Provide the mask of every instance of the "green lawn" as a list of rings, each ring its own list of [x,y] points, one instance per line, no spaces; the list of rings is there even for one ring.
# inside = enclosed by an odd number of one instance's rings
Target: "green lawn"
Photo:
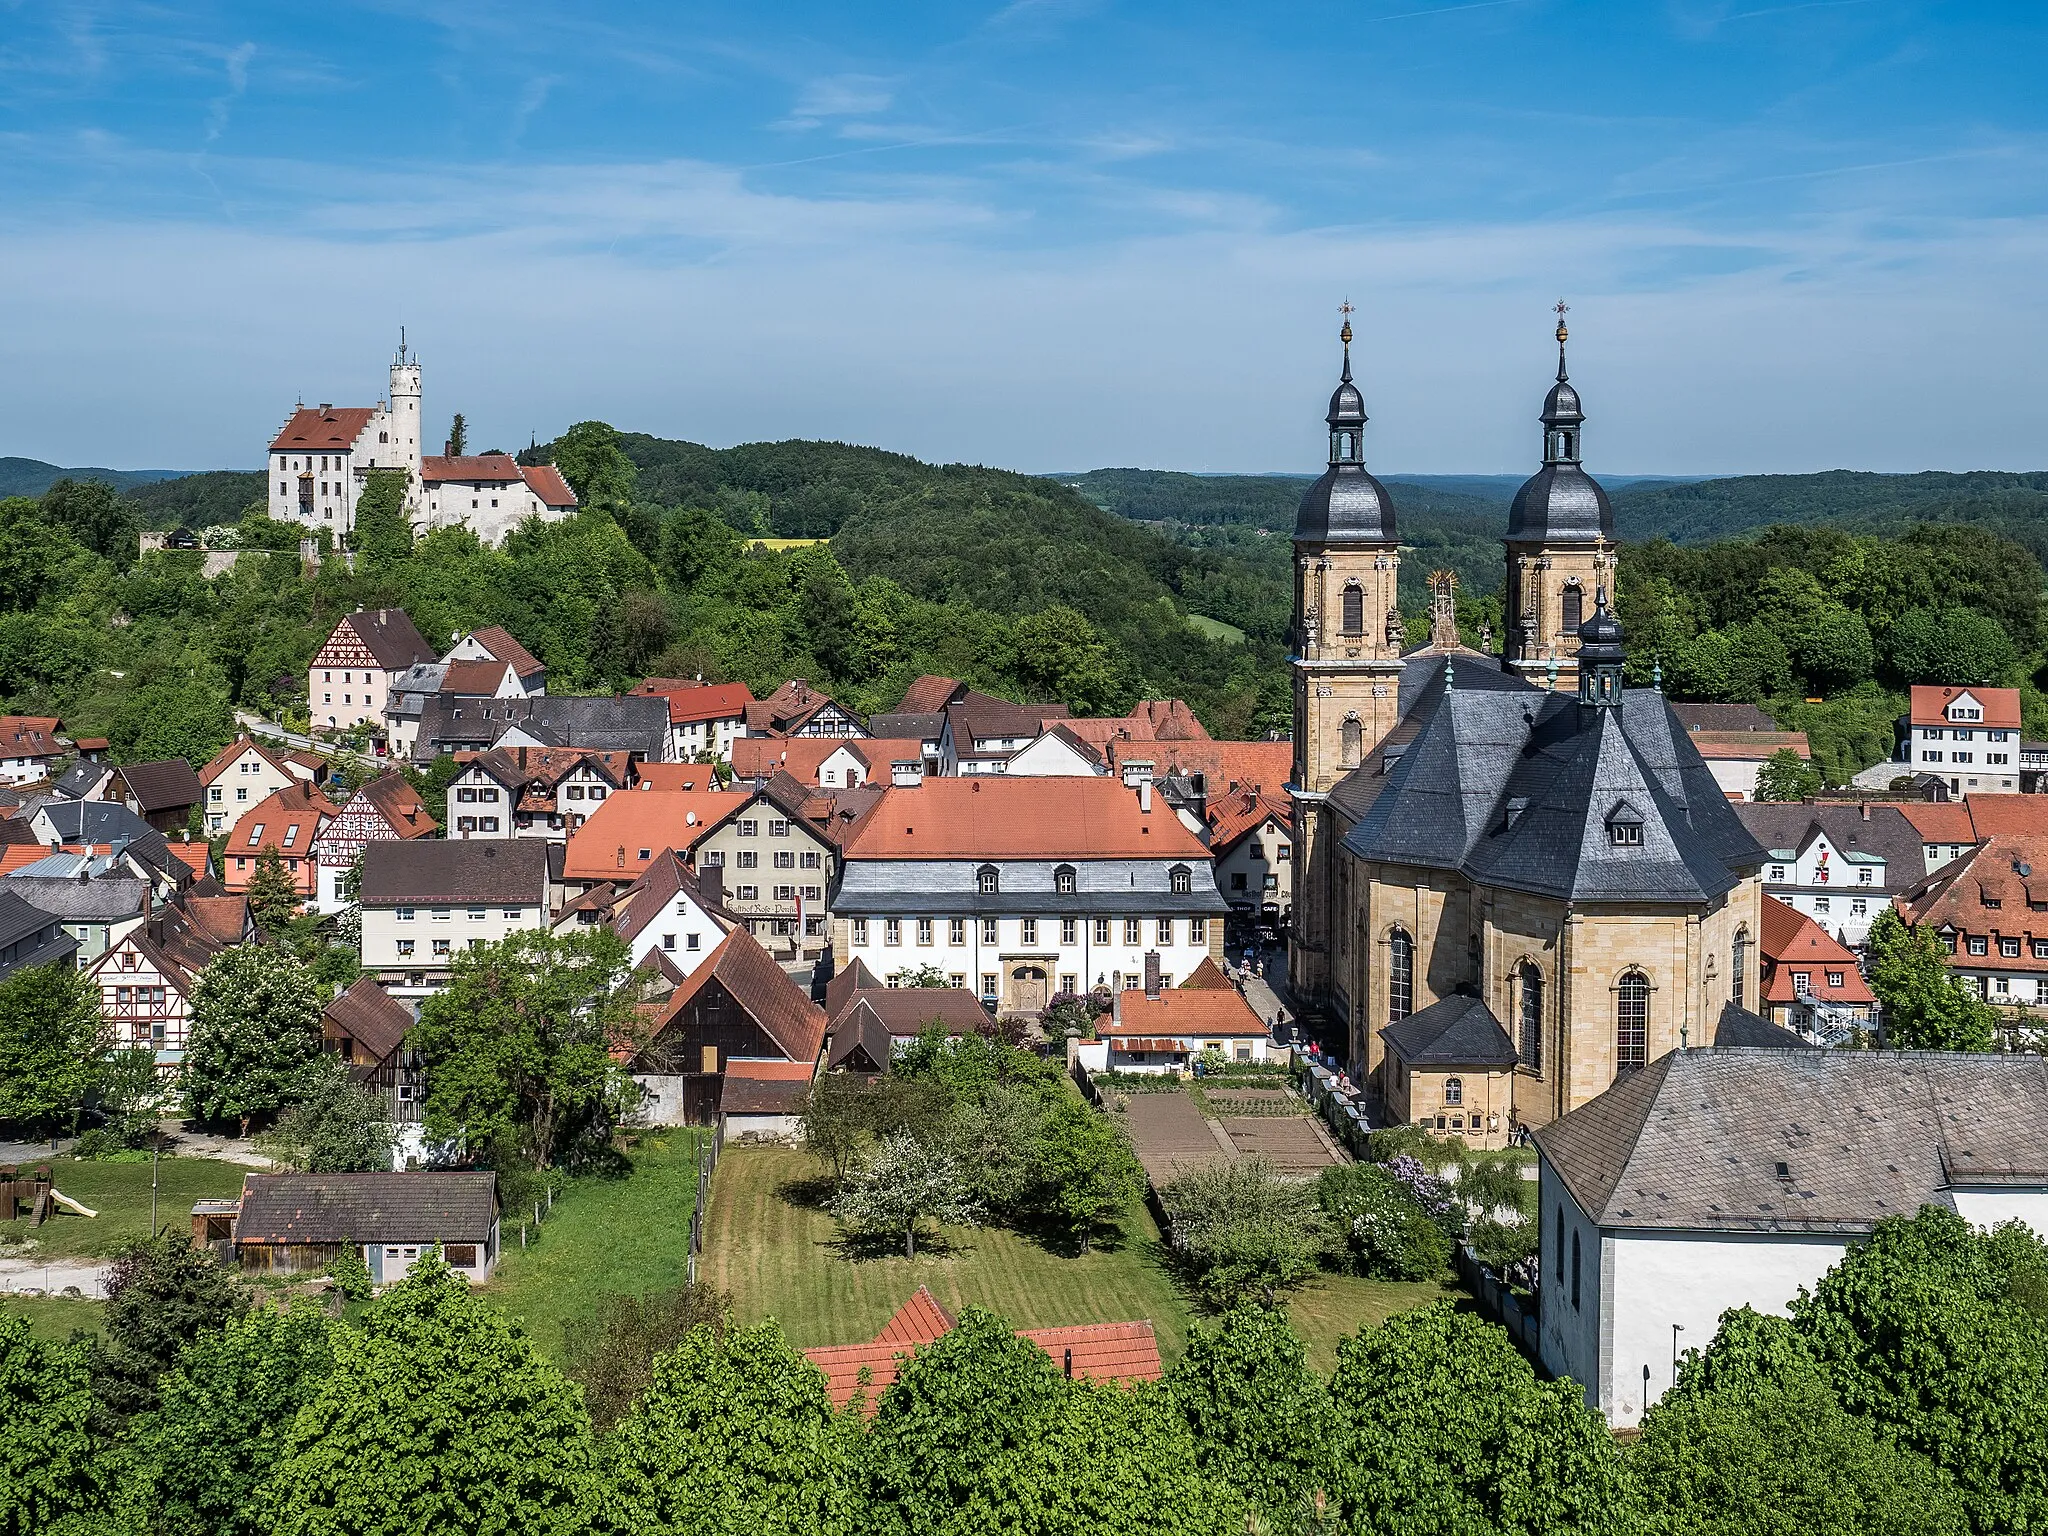
[[[103,1304],[97,1301],[63,1297],[33,1297],[6,1295],[0,1297],[0,1313],[13,1313],[27,1317],[34,1337],[59,1342],[68,1339],[73,1328],[98,1331]]]
[[[37,1254],[103,1257],[151,1233],[151,1163],[100,1162],[58,1157],[20,1166],[37,1167],[48,1161],[57,1189],[99,1214],[89,1219],[59,1208],[57,1215],[38,1228],[26,1217],[0,1223],[0,1244],[34,1241]],[[212,1159],[165,1156],[158,1163],[157,1223],[189,1233],[191,1205],[201,1198],[232,1198],[238,1194],[249,1168]]]
[[[633,1171],[621,1179],[578,1179],[560,1196],[530,1250],[520,1250],[512,1212],[505,1213],[505,1255],[482,1295],[524,1321],[539,1348],[553,1356],[561,1354],[564,1319],[593,1315],[603,1293],[639,1294],[683,1284],[687,1278],[688,1233],[695,1199],[697,1133],[680,1129],[645,1137],[632,1153]]]
[[[1210,638],[1231,643],[1243,643],[1246,638],[1244,630],[1225,622],[1204,615],[1190,614],[1187,621]]]
[[[1132,1213],[1129,1236],[1119,1245],[1076,1257],[1065,1257],[1003,1228],[948,1229],[946,1248],[917,1257],[846,1257],[834,1222],[809,1192],[823,1169],[820,1161],[798,1150],[734,1146],[726,1151],[713,1180],[703,1278],[731,1293],[741,1321],[776,1317],[796,1347],[867,1341],[920,1283],[951,1311],[971,1303],[990,1307],[1021,1327],[1150,1319],[1166,1360],[1181,1354],[1192,1314],[1189,1300],[1158,1258],[1158,1230],[1142,1207]],[[1333,1366],[1337,1338],[1445,1294],[1435,1284],[1397,1284],[1326,1275],[1292,1299],[1289,1310],[1319,1370]]]

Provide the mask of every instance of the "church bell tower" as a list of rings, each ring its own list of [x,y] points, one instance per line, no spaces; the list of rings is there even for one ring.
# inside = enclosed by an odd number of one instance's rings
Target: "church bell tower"
[[[1580,439],[1585,418],[1578,393],[1568,378],[1565,356],[1567,306],[1559,300],[1555,335],[1559,350],[1558,372],[1540,418],[1544,431],[1543,467],[1520,488],[1511,506],[1506,544],[1504,661],[1507,669],[1540,685],[1555,677],[1560,688],[1576,689],[1581,626],[1592,612],[1595,594],[1614,585],[1616,547],[1613,513],[1604,489],[1582,468]]]
[[[1326,798],[1337,781],[1360,764],[1396,722],[1404,631],[1397,603],[1398,547],[1394,506],[1386,490],[1365,468],[1362,437],[1367,420],[1361,393],[1353,380],[1349,348],[1353,338],[1347,302],[1342,332],[1343,370],[1326,415],[1329,447],[1328,467],[1302,496],[1293,538],[1295,594],[1291,654],[1294,700],[1291,796],[1296,814],[1289,985],[1299,999],[1329,1000],[1331,984],[1328,928],[1333,914]]]

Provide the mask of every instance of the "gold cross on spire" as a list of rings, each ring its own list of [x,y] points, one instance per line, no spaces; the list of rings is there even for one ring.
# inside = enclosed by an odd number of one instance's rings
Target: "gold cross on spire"
[[[1558,317],[1556,337],[1560,344],[1564,343],[1568,338],[1565,317],[1569,307],[1564,299],[1560,298],[1553,307]]]
[[[1340,304],[1340,314],[1344,317],[1340,338],[1347,346],[1353,338],[1349,317],[1354,311],[1354,307],[1349,304],[1348,297]]]

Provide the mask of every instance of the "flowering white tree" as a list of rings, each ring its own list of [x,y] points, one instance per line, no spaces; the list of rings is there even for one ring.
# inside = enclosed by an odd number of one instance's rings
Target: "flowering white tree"
[[[955,1158],[947,1151],[904,1131],[885,1137],[845,1178],[831,1203],[832,1214],[855,1231],[902,1233],[906,1257],[914,1257],[917,1223],[926,1216],[942,1224],[976,1225],[982,1213]]]

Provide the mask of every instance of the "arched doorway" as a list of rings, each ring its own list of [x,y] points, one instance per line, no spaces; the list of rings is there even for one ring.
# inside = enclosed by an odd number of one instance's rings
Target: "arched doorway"
[[[1007,1012],[1036,1015],[1044,1011],[1050,999],[1048,972],[1042,965],[1028,962],[1014,964],[1010,970],[1010,995]]]

